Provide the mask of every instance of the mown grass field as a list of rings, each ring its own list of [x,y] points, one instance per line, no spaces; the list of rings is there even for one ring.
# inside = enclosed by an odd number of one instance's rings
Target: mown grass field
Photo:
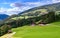
[[[12,37],[15,38],[60,38],[60,22],[54,22],[56,23],[52,23],[44,26],[35,25],[37,26],[26,26],[15,28],[14,28],[11,30],[17,33]]]

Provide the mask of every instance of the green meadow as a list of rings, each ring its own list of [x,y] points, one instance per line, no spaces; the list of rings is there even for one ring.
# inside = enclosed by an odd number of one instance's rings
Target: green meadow
[[[27,26],[27,25],[22,27],[14,28],[13,27],[12,31],[17,33],[12,37],[15,38],[60,38],[60,22],[56,22],[42,26],[38,25],[34,26]]]

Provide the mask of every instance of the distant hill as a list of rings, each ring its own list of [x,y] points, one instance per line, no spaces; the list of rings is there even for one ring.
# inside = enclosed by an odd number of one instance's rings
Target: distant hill
[[[0,20],[3,20],[9,17],[9,15],[4,14],[0,14]]]

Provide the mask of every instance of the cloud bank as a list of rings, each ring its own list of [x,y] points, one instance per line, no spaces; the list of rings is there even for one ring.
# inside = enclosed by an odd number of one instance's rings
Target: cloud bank
[[[32,8],[38,6],[41,6],[39,4],[41,3],[39,2],[28,2],[24,3],[11,3],[10,6],[12,8],[5,9],[7,8],[0,8],[0,15],[1,13],[4,14],[2,13],[10,15],[15,14],[17,14],[21,12]]]
[[[60,2],[60,0],[52,0],[53,3],[57,3]]]

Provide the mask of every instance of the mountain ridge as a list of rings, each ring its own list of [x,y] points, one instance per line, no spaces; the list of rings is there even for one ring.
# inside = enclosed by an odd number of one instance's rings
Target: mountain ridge
[[[4,20],[10,16],[6,14],[0,14],[0,20]]]
[[[49,12],[51,10],[56,11],[60,11],[60,7],[59,9],[60,5],[60,1],[59,3],[50,4],[41,6],[35,7],[22,12],[17,15],[20,15],[27,12],[36,10],[41,9],[47,9]]]

